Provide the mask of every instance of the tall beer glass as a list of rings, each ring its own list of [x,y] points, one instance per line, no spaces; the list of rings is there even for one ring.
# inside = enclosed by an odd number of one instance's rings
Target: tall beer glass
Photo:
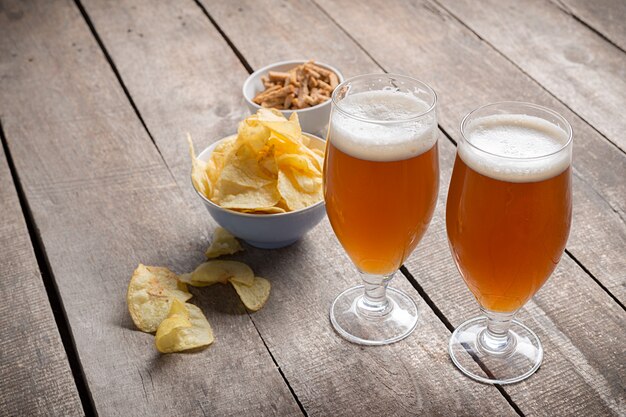
[[[324,193],[328,216],[338,239],[355,265],[364,284],[344,291],[333,302],[330,313],[331,322],[339,334],[355,343],[370,345],[388,344],[403,339],[416,328],[418,314],[416,305],[405,293],[387,286],[393,275],[416,246],[426,230],[435,209],[439,180],[437,137],[436,95],[430,87],[420,81],[404,76],[388,74],[373,74],[352,78],[339,85],[334,92],[324,172]]]
[[[479,303],[484,316],[472,319],[460,325],[451,336],[449,350],[452,360],[463,373],[482,382],[503,384],[518,382],[530,376],[540,366],[544,351],[537,336],[527,327],[513,319],[516,312],[539,290],[558,264],[569,234],[572,208],[571,186],[572,128],[563,117],[549,109],[528,103],[504,102],[484,106],[467,115],[461,124],[461,139],[459,143],[447,200],[446,225],[452,255],[461,275]]]

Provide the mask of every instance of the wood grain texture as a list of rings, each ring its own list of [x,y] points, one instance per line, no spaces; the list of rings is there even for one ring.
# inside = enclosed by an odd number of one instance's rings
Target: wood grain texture
[[[596,0],[592,1],[580,0],[551,0],[564,10],[587,24],[624,50],[626,50],[626,26],[624,22],[626,21],[626,2],[619,0]]]
[[[525,383],[504,387],[525,415],[569,415],[578,413],[591,415],[622,414],[626,403],[624,395],[625,371],[623,363],[626,341],[622,329],[626,313],[579,268],[566,257],[553,278],[532,302],[527,305],[520,317],[540,334],[546,351],[545,361],[540,371]],[[446,26],[447,32],[441,31],[441,19],[446,21],[451,18],[442,10],[433,11],[430,7],[407,7],[402,2],[387,2],[366,8],[360,4],[346,1],[339,3],[321,2],[322,6],[381,64],[392,71],[409,72],[413,68],[419,68],[437,79],[436,90],[444,97],[455,89],[464,91],[461,85],[454,85],[449,79],[462,79],[462,74],[473,75],[468,68],[480,65],[478,60],[469,59],[462,49],[450,51],[452,45],[462,44],[463,38],[455,38],[455,26]],[[454,153],[453,147],[441,143],[442,189],[440,195],[440,204],[426,237],[406,264],[419,283],[454,326],[478,313],[477,305],[456,271],[447,246],[442,205],[446,197]],[[575,198],[588,197],[579,193],[587,190],[577,176],[574,181]],[[444,62],[439,60],[438,51],[445,48],[452,63],[446,67]],[[503,82],[491,72],[491,83],[478,84],[482,89]],[[386,35],[385,39],[365,29],[373,27]],[[477,44],[466,48],[470,51],[482,52]],[[410,45],[420,51],[407,56]],[[389,43],[401,45],[406,44],[396,49],[388,48]],[[441,111],[442,124],[447,128],[446,117]],[[457,61],[465,61],[466,66],[454,66]],[[442,108],[449,105],[441,98]],[[483,59],[489,60],[488,54],[483,53]],[[427,41],[428,33],[435,34]],[[433,20],[435,14],[443,17]],[[459,100],[465,95],[458,93]]]
[[[624,151],[626,151],[626,121],[621,110],[626,106],[626,54],[574,19],[548,0],[532,0],[521,2],[514,0],[482,0],[479,5],[473,0],[437,0],[469,27],[503,54]],[[626,22],[626,13],[621,22]]]
[[[2,63],[0,78],[0,110],[10,149],[61,297],[95,408],[100,416],[302,415],[233,289],[220,286],[209,291],[195,291],[192,301],[206,312],[217,338],[210,348],[194,354],[159,355],[155,348],[153,336],[135,330],[126,308],[125,294],[130,275],[138,263],[169,266],[180,272],[192,270],[202,259],[210,223],[196,210],[191,209],[135,114],[75,4],[67,0],[30,2],[3,1],[3,10],[11,10],[11,19],[7,13],[0,16]]]
[[[530,101],[556,110],[572,124],[574,131],[574,172],[578,180],[575,185],[577,196],[583,196],[583,201],[574,204],[574,224],[568,244],[569,250],[622,303],[626,303],[626,259],[623,255],[626,251],[626,157],[588,125],[486,44],[459,23],[442,8],[428,1],[407,3],[398,0],[382,3],[370,2],[357,8],[351,1],[333,2],[320,1],[321,5],[388,71],[409,74],[429,82],[438,93],[440,109],[439,116],[440,124],[457,141],[459,133],[458,128],[460,120],[470,111],[486,103],[509,100]],[[351,13],[340,13],[343,7]],[[599,254],[603,262],[597,262]]]
[[[18,198],[4,152],[0,145],[0,252],[0,335],[0,416],[82,416],[84,413],[68,361],[42,280]]]
[[[334,333],[328,320],[328,306],[340,291],[357,282],[354,269],[334,238],[328,222],[324,221],[300,242],[283,250],[267,251],[250,248],[238,258],[247,261],[258,274],[272,280],[272,295],[267,305],[251,317],[288,381],[309,415],[413,415],[417,413],[436,415],[470,415],[483,411],[513,415],[513,410],[493,387],[472,384],[451,367],[445,351],[449,333],[426,305],[422,306],[422,328],[406,341],[390,347],[366,349],[346,342]],[[85,7],[105,45],[108,49],[160,150],[178,182],[188,188],[191,204],[199,214],[208,217],[191,188],[183,132],[192,128],[198,149],[235,130],[237,121],[245,116],[246,110],[241,100],[239,87],[247,75],[241,65],[233,64],[234,54],[225,50],[226,44],[215,30],[208,30],[205,25],[208,21],[199,8],[180,3],[157,6],[147,1],[116,2],[115,8],[105,2],[87,1]],[[362,52],[354,51],[345,60],[357,59],[364,63],[369,61]],[[264,59],[274,61],[284,58],[264,50]],[[398,285],[417,296],[405,279],[399,279]],[[248,22],[248,36],[262,32]],[[330,60],[319,45],[319,60]],[[250,54],[252,61],[256,67],[260,54]],[[310,8],[304,1],[290,6]],[[187,85],[192,87],[179,94],[179,88]],[[161,68],[168,68],[167,76],[162,75]],[[295,52],[296,43],[288,47]],[[437,373],[441,378],[430,378]],[[224,47],[216,45],[218,39]]]

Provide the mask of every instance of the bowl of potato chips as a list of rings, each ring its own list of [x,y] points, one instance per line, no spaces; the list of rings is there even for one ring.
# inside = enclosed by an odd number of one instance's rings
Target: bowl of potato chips
[[[278,111],[271,109],[262,109],[240,123],[237,134],[226,137],[212,144],[196,157],[190,140],[192,163],[192,182],[197,193],[216,222],[235,236],[256,247],[271,249],[290,245],[319,223],[325,214],[322,187],[322,173],[324,158],[325,140],[310,134],[303,133],[296,113],[287,119]]]
[[[330,98],[335,87],[345,80],[340,71],[330,65],[308,60],[293,60],[278,62],[261,68],[250,75],[243,85],[242,91],[248,107],[252,115],[262,108],[273,108],[279,110],[288,118],[294,113],[298,113],[300,123],[304,132],[319,133],[323,135],[329,121],[331,102]]]

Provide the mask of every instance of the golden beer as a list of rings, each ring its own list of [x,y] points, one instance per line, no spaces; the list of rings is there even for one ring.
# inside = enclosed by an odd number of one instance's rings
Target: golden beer
[[[358,269],[369,274],[388,275],[396,271],[417,245],[427,228],[435,208],[438,189],[438,151],[436,142],[430,149],[419,155],[407,159],[394,161],[372,161],[356,158],[340,150],[333,145],[333,138],[329,137],[326,155],[325,201],[329,219],[340,242]]]
[[[469,288],[483,307],[494,312],[513,312],[525,304],[545,282],[558,264],[569,234],[572,208],[571,193],[571,170],[567,153],[532,159],[537,151],[549,152],[551,146],[558,151],[566,139],[565,133],[535,118],[496,115],[482,120],[479,127],[468,132],[468,141],[477,140],[487,152],[472,148],[471,143],[461,143],[455,162],[447,203],[446,221],[448,236],[454,260]],[[497,152],[516,155],[507,161],[494,156]]]
[[[388,288],[388,283],[404,261],[416,247],[426,230],[435,208],[439,183],[436,106],[436,94],[428,85],[406,76],[391,74],[371,74],[352,78],[339,85],[334,91],[324,168],[324,196],[328,217],[338,239],[357,268],[362,284],[345,290],[333,301],[330,311],[330,322],[339,334],[352,342],[367,345],[381,345],[395,342],[408,336],[416,327],[418,318],[417,306],[410,296],[395,288]]]
[[[537,335],[528,327],[514,319],[516,313],[544,284],[556,267],[564,250],[570,229],[572,208],[571,184],[572,130],[567,120],[552,110],[532,103],[516,102],[500,102],[483,106],[468,114],[461,123],[461,134],[447,199],[446,224],[452,256],[464,280],[481,306],[482,314],[458,325],[451,336],[448,349],[452,361],[464,374],[478,381],[497,384],[515,383],[526,379],[538,369],[543,359],[543,348]]]

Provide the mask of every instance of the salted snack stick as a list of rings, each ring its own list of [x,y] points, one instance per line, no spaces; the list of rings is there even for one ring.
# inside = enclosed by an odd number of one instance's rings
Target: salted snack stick
[[[317,65],[312,60],[286,71],[269,71],[267,75],[261,77],[265,90],[259,93],[254,97],[253,102],[263,107],[290,110],[306,108],[320,104],[329,99],[334,89],[339,83],[338,76],[332,71]]]
[[[279,81],[284,82],[287,78],[287,80],[290,79],[290,74],[287,72],[285,72],[269,71],[268,73],[270,82],[271,81],[275,81],[273,82]]]

